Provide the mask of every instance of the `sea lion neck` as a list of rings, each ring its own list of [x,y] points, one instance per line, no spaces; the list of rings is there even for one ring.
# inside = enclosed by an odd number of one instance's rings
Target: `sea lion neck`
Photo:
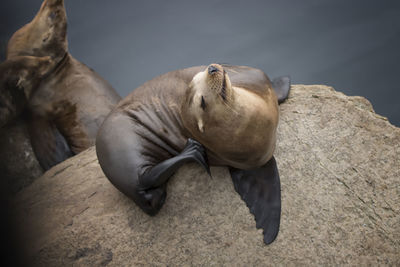
[[[51,88],[51,91],[53,91],[57,88],[59,83],[63,83],[65,78],[69,76],[71,72],[72,71],[70,70],[75,68],[75,63],[73,58],[69,53],[65,53],[63,57],[57,62],[53,62],[52,66],[50,67],[48,71],[43,77],[41,80],[39,85],[35,88],[34,89],[35,92],[39,90],[40,91],[44,88]]]
[[[61,72],[67,65],[71,63],[71,56],[67,51],[62,58],[56,63],[53,69],[49,72],[47,76],[51,75],[52,74],[56,74]]]

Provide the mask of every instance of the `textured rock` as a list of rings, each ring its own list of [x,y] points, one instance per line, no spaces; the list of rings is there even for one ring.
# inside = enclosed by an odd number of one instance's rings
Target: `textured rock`
[[[181,168],[169,182],[167,203],[156,217],[148,217],[131,201],[114,188],[103,175],[92,148],[54,167],[16,196],[14,208],[30,260],[35,264],[48,266],[77,265],[141,266],[146,265],[256,265],[343,265],[400,265],[400,129],[393,126],[384,118],[374,113],[370,103],[362,97],[348,97],[325,86],[311,86],[295,85],[292,90],[290,99],[281,106],[281,117],[276,156],[281,175],[282,191],[282,212],[281,229],[276,241],[268,246],[263,244],[261,230],[255,229],[255,223],[246,206],[234,190],[227,168],[211,168],[213,180],[197,165],[189,164]]]

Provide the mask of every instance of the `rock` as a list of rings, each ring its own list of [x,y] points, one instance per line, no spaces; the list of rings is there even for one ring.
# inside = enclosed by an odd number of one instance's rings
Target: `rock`
[[[264,245],[261,230],[255,229],[255,222],[244,203],[234,190],[227,168],[212,167],[212,180],[197,164],[188,164],[181,168],[169,183],[166,204],[156,217],[148,217],[130,200],[114,188],[105,177],[98,164],[94,147],[54,167],[28,187],[19,192],[14,200],[14,211],[29,260],[35,265],[48,266],[77,265],[88,266],[199,265],[237,265],[241,266],[284,265],[400,265],[400,129],[393,126],[385,118],[375,114],[369,102],[361,97],[349,97],[321,85],[294,85],[288,102],[281,105],[281,116],[276,157],[280,171],[282,187],[282,209],[281,230],[275,242],[268,246]]]

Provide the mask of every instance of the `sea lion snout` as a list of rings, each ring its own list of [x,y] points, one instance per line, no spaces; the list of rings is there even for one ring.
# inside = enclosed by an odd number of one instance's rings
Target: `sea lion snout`
[[[190,84],[185,103],[187,103],[190,108],[190,113],[197,118],[200,133],[204,131],[203,123],[201,117],[203,116],[204,112],[212,114],[213,110],[220,105],[225,105],[229,102],[233,101],[233,94],[229,77],[227,73],[221,65],[213,63],[209,65],[202,71],[196,74],[193,78]]]
[[[217,67],[214,65],[210,65],[208,68],[208,73],[211,75],[214,73],[219,71]]]
[[[214,76],[212,75],[223,74],[224,72],[224,70],[222,66],[218,64],[214,63],[212,64],[211,64],[206,68],[208,69],[206,69],[209,75]]]
[[[226,88],[229,82],[229,78],[223,67],[219,64],[213,63],[208,66],[204,72],[205,73],[204,77],[207,81],[207,84],[208,88],[214,90],[214,92],[218,92],[221,97],[225,100],[226,98]]]

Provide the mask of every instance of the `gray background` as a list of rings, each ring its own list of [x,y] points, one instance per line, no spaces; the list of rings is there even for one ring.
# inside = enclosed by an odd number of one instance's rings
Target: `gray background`
[[[400,91],[397,80],[400,68],[400,1],[336,0],[266,1],[183,1],[176,1],[82,0],[65,0],[68,15],[70,52],[78,59],[94,69],[110,82],[123,97],[139,85],[155,76],[174,69],[215,62],[254,66],[262,69],[271,77],[289,74],[294,83],[315,84],[328,84],[349,95],[362,95],[369,99],[378,113],[388,117],[391,122],[400,127],[400,106],[398,102]],[[31,20],[41,5],[41,0],[2,0],[0,6],[0,58],[4,59],[5,46],[12,33]]]

